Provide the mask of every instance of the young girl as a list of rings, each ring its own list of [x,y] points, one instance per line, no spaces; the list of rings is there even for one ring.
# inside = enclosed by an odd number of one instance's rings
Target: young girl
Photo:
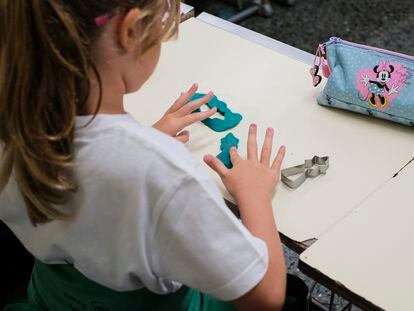
[[[0,184],[0,219],[5,222],[36,260],[29,286],[22,294],[27,294],[27,300],[15,295],[7,310],[230,310],[236,307],[242,310],[279,310],[284,303],[286,278],[283,255],[271,207],[272,194],[276,185],[285,149],[281,146],[275,159],[271,159],[273,130],[268,128],[260,155],[257,149],[255,124],[249,128],[247,160],[243,159],[232,149],[231,156],[234,167],[229,171],[214,156],[206,155],[204,161],[219,174],[228,190],[236,198],[242,218],[242,223],[228,210],[217,188],[200,163],[192,157],[183,143],[189,139],[189,133],[183,130],[186,126],[212,116],[215,110],[191,113],[213,97],[211,92],[202,99],[187,103],[197,89],[196,83],[177,100],[160,120],[150,128],[143,127],[123,110],[123,96],[140,88],[152,73],[158,61],[161,42],[176,34],[179,21],[179,0],[3,0],[0,5],[0,153],[1,157]],[[151,108],[151,103],[135,103],[145,109]]]

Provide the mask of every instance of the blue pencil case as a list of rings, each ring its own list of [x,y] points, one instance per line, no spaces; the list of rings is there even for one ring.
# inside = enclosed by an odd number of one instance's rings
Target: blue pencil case
[[[354,43],[333,37],[328,41],[319,45],[315,57],[314,65],[310,70],[315,88],[322,81],[322,75],[328,79],[324,89],[316,100],[320,105],[338,108],[360,113],[374,117],[384,119],[414,127],[414,86],[412,82],[412,75],[414,68],[414,57],[399,53],[359,44]]]

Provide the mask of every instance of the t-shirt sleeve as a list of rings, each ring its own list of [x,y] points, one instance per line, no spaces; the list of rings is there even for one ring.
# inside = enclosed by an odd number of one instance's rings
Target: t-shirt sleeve
[[[162,278],[177,281],[223,301],[233,300],[240,297],[257,285],[267,271],[268,261],[267,247],[262,240],[253,236],[229,210],[214,182],[209,178],[205,177],[197,178],[193,176],[187,176],[172,194],[159,218],[155,231],[153,243],[153,249],[156,258],[154,263],[155,273]]]

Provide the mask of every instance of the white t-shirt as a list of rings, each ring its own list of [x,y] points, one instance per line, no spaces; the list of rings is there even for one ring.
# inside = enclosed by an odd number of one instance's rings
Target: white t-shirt
[[[70,263],[85,276],[103,285],[119,291],[138,289],[144,287],[158,294],[175,292],[184,284],[222,300],[233,300],[248,292],[261,280],[267,270],[268,260],[267,248],[263,241],[253,236],[227,208],[217,187],[202,166],[189,152],[183,144],[152,128],[143,127],[129,116],[125,115],[99,115],[88,127],[80,127],[90,121],[90,116],[78,117],[75,139],[76,163],[75,174],[80,188],[68,204],[66,208],[77,208],[78,212],[72,221],[55,221],[34,227],[29,222],[22,197],[13,177],[0,195],[0,219],[4,221],[33,255],[45,263]]]

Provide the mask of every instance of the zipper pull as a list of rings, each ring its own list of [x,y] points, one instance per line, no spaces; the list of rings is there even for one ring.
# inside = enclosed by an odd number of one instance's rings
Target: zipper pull
[[[318,73],[319,71],[319,67],[321,63],[322,53],[323,46],[321,43],[318,47],[316,52],[315,55],[313,66],[310,70],[309,72],[312,78],[312,82],[314,87],[317,87],[320,83],[322,80],[322,75],[321,77]]]
[[[328,63],[326,59],[324,57],[321,62],[322,72],[322,73],[325,78],[329,78],[329,77],[331,73],[331,71]]]
[[[322,71],[322,73],[325,78],[329,78],[329,77],[331,73],[330,67],[327,59],[327,55],[326,46],[323,46],[321,49],[321,53],[320,64]]]

